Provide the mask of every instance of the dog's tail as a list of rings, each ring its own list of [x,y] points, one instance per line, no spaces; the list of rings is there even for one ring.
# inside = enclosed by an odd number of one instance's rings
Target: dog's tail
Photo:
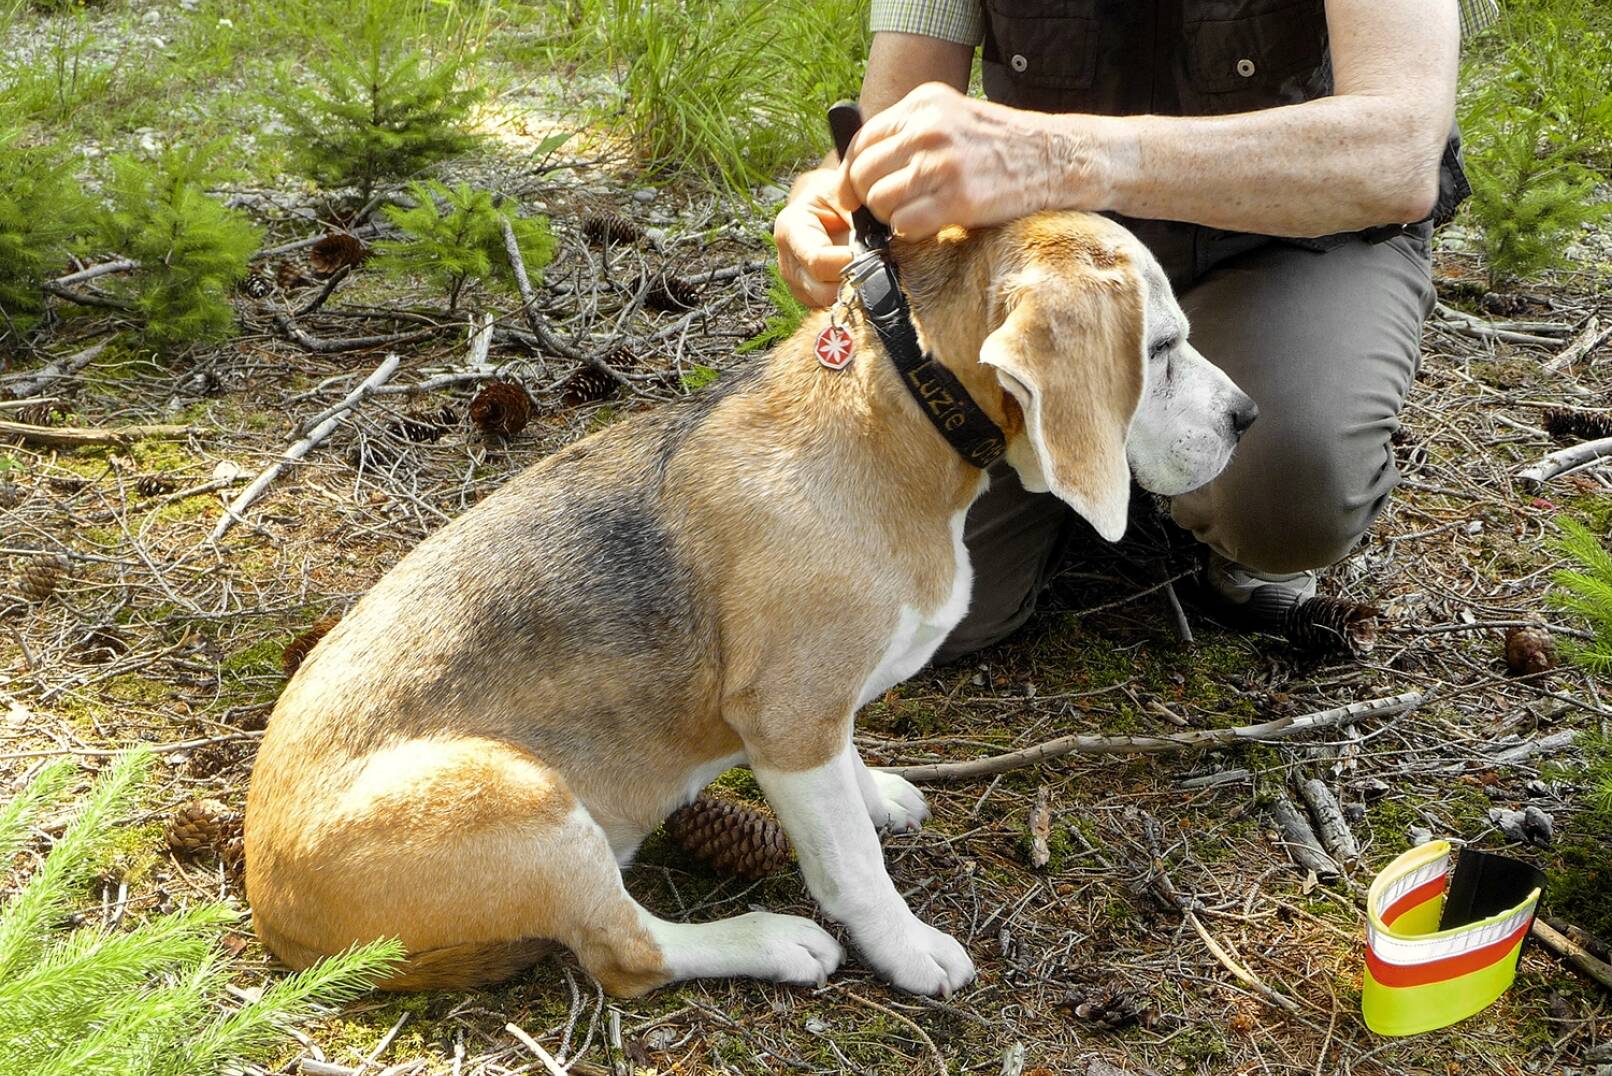
[[[444,989],[469,989],[502,982],[530,968],[559,946],[548,939],[524,938],[504,941],[467,943],[409,952],[401,966],[389,977],[375,984],[378,989],[390,991],[414,991]],[[299,971],[333,954],[302,944],[278,932],[259,918],[254,925],[259,938],[265,947],[284,964]]]

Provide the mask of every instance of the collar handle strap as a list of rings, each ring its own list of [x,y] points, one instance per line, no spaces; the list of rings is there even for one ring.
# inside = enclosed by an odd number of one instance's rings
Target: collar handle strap
[[[955,374],[920,348],[907,303],[898,282],[894,266],[882,254],[870,251],[853,261],[846,274],[859,297],[863,309],[907,387],[933,425],[966,462],[983,470],[1005,456],[1006,442],[1002,431],[972,398]]]

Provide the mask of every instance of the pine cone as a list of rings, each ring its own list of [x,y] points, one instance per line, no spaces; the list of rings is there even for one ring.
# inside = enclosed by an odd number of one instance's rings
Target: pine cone
[[[437,411],[413,411],[396,422],[393,427],[400,436],[413,443],[436,443],[458,423],[458,416],[452,407],[445,405]]]
[[[698,300],[699,286],[680,277],[663,274],[651,283],[644,297],[643,304],[644,308],[665,312],[683,312],[695,306]]]
[[[48,481],[51,487],[59,493],[70,495],[78,493],[90,487],[94,483],[88,478],[77,475],[60,475],[50,477]]]
[[[285,648],[282,654],[282,669],[287,679],[293,676],[314,647],[339,621],[340,617],[330,616],[318,620],[306,630],[294,638]]]
[[[209,777],[236,764],[242,756],[243,748],[239,741],[224,741],[202,745],[188,754],[187,770],[190,775],[196,777]]]
[[[672,841],[716,872],[754,880],[780,870],[791,861],[792,855],[786,836],[776,821],[742,804],[703,795],[669,815],[664,824],[666,833]]]
[[[287,259],[281,262],[276,272],[275,283],[282,292],[291,292],[298,288],[315,282],[306,274],[304,263],[294,259]]]
[[[159,474],[146,474],[138,477],[134,484],[135,491],[143,497],[152,497],[172,492],[176,488],[175,484],[171,479]]]
[[[239,833],[241,818],[220,801],[213,799],[196,799],[182,806],[170,817],[165,835],[166,844],[175,854],[186,857],[197,857],[208,853],[219,854],[230,840]]]
[[[610,213],[590,214],[582,220],[582,235],[590,242],[601,245],[606,245],[614,243],[627,244],[635,243],[643,238],[644,232],[638,225],[618,215]]]
[[[1541,416],[1541,422],[1545,430],[1554,438],[1561,441],[1582,440],[1596,440],[1612,436],[1612,413],[1605,412],[1553,407],[1544,409]]]
[[[561,405],[568,407],[573,407],[610,398],[616,392],[618,385],[616,381],[597,369],[589,366],[580,366],[559,385]]]
[[[25,498],[25,494],[21,487],[14,483],[9,481],[0,480],[0,510],[9,510],[18,506]]]
[[[1480,308],[1488,314],[1501,317],[1515,317],[1529,312],[1531,304],[1527,296],[1509,293],[1485,292],[1479,302]]]
[[[249,273],[241,282],[240,290],[249,297],[256,299],[262,299],[268,297],[274,289],[275,285],[274,280],[266,274],[254,271]]]
[[[1294,606],[1287,614],[1284,630],[1289,641],[1299,649],[1314,653],[1344,652],[1354,656],[1369,654],[1375,647],[1380,626],[1381,611],[1374,607],[1332,597],[1313,597]]]
[[[530,418],[531,404],[525,389],[518,384],[507,381],[494,381],[489,383],[476,395],[470,406],[470,418],[484,434],[508,437],[515,435],[525,428]]]
[[[1159,1013],[1149,1000],[1122,990],[1101,990],[1089,993],[1073,991],[1055,1007],[1070,1016],[1104,1030],[1118,1030],[1137,1025],[1150,1028],[1158,1021]]]
[[[1505,654],[1507,666],[1511,673],[1518,676],[1541,673],[1554,668],[1556,664],[1556,652],[1553,639],[1549,632],[1543,628],[1525,627],[1514,627],[1507,632],[1505,642]]]
[[[20,568],[17,580],[17,592],[26,602],[41,603],[47,600],[56,590],[63,576],[71,567],[68,557],[60,554],[41,554],[30,559]]]
[[[359,239],[345,232],[334,232],[323,237],[309,249],[308,263],[315,274],[327,278],[346,268],[359,265],[367,255],[367,249]]]

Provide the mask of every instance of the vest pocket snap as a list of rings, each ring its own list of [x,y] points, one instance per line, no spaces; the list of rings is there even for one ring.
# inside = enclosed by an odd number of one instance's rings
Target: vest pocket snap
[[[988,0],[985,6],[988,25],[983,62],[999,65],[1010,82],[1023,86],[1067,90],[1086,90],[1092,86],[1095,76],[1099,38],[1095,2],[1054,3],[1042,0]]]

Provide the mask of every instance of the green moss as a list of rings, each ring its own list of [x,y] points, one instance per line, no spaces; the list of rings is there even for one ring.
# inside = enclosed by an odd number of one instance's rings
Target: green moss
[[[111,879],[117,882],[128,882],[132,891],[147,876],[163,857],[163,838],[165,820],[154,819],[140,824],[115,827],[109,831],[107,843],[98,849],[89,876],[95,879]],[[92,898],[98,898],[100,893],[91,893]]]
[[[112,678],[101,686],[101,693],[107,698],[121,702],[152,704],[161,704],[171,701],[175,693],[173,686],[164,682],[147,678],[131,673]]]
[[[765,796],[756,780],[752,771],[747,767],[733,767],[719,775],[709,786],[713,793],[725,794],[734,799],[748,803],[759,804],[765,803]]]
[[[1566,510],[1596,534],[1602,536],[1612,533],[1612,496],[1586,495],[1572,498],[1565,504]]]
[[[1220,1061],[1227,1057],[1229,1050],[1224,1040],[1216,1030],[1206,1027],[1193,1027],[1170,1039],[1170,1049],[1181,1060],[1190,1064]]]

